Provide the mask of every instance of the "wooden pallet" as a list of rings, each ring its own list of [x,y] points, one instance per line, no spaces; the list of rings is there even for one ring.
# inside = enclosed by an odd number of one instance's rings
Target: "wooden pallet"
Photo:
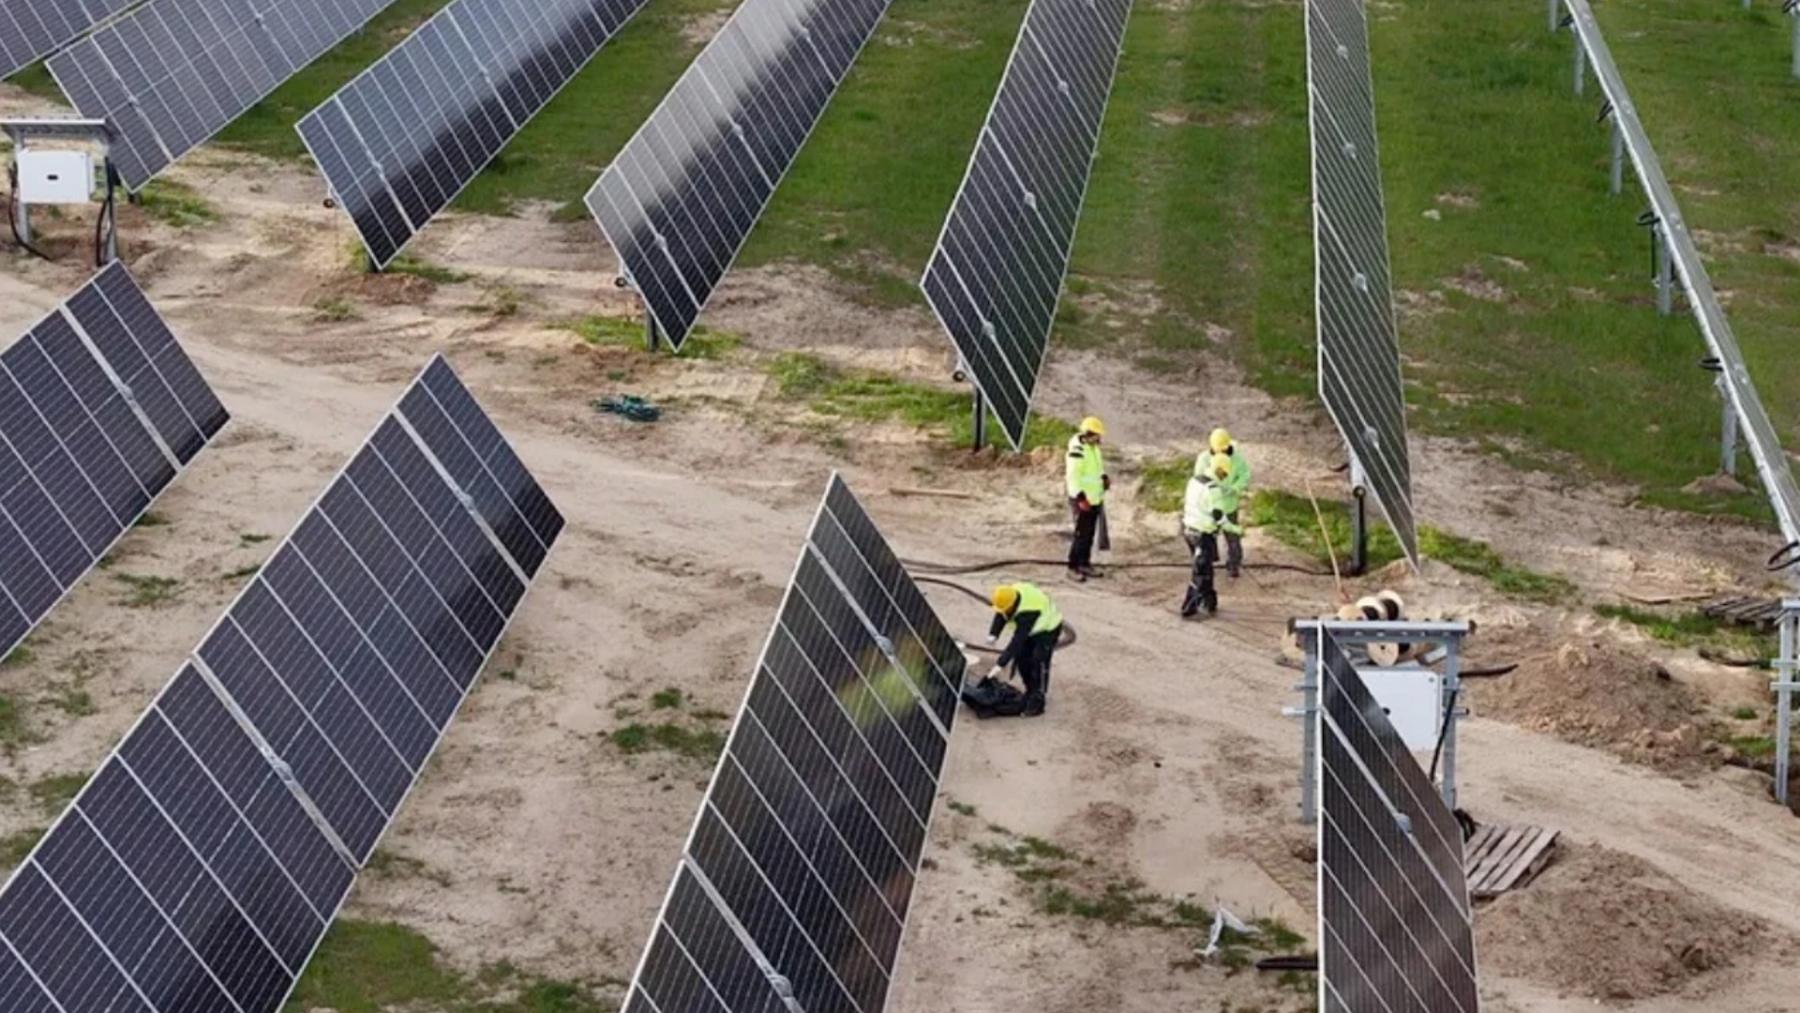
[[[1509,827],[1483,824],[1465,844],[1465,867],[1471,898],[1475,900],[1490,899],[1510,890],[1526,886],[1552,860],[1559,832],[1536,827]]]
[[[1775,628],[1781,616],[1781,601],[1777,599],[1736,596],[1725,596],[1710,600],[1701,606],[1700,611],[1707,616],[1736,624],[1754,627],[1764,631],[1769,631]]]

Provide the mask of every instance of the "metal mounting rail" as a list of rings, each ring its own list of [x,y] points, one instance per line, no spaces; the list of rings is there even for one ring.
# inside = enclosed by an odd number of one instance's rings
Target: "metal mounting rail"
[[[1610,105],[1615,127],[1653,209],[1657,231],[1711,352],[1721,365],[1720,386],[1739,420],[1751,455],[1788,543],[1800,542],[1800,493],[1777,434],[1751,379],[1736,339],[1719,302],[1687,224],[1587,0],[1551,0],[1566,9],[1577,40],[1577,91],[1582,83],[1581,62],[1585,58]]]

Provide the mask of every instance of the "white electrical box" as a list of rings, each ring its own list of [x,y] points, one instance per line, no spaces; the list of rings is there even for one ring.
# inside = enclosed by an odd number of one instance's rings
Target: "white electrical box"
[[[1434,750],[1443,719],[1442,678],[1437,672],[1414,667],[1381,668],[1357,669],[1368,689],[1408,748],[1416,753]]]
[[[91,155],[81,150],[25,149],[17,153],[20,201],[28,205],[87,203],[91,200],[95,179]]]

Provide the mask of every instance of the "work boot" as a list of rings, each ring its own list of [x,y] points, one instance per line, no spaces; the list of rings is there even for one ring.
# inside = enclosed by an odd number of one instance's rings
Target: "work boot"
[[[1091,566],[1082,567],[1082,572],[1085,578],[1094,579],[1104,578],[1105,574]]]
[[[1026,696],[1024,708],[1020,716],[1029,717],[1035,717],[1044,715],[1046,705],[1045,698],[1037,693]]]
[[[1228,566],[1227,571],[1229,577],[1235,579],[1241,577],[1241,568],[1237,565],[1233,564]]]
[[[1068,572],[1069,579],[1077,583],[1084,583],[1087,579],[1087,574],[1083,570],[1071,567]]]

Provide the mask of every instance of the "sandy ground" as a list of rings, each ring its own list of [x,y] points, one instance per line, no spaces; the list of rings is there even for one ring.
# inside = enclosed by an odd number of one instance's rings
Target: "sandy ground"
[[[473,276],[454,286],[348,273],[350,230],[310,173],[202,153],[176,172],[225,213],[221,223],[183,233],[129,216],[125,255],[234,414],[231,428],[156,505],[166,525],[138,530],[33,636],[31,660],[0,669],[0,695],[19,700],[30,741],[0,763],[12,783],[92,769],[239,589],[231,575],[273,550],[243,535],[284,535],[432,351],[445,351],[568,516],[570,526],[487,674],[382,847],[398,859],[362,879],[347,914],[412,924],[467,969],[504,959],[539,973],[603,983],[631,975],[709,772],[668,753],[626,757],[606,738],[663,686],[681,687],[699,708],[734,711],[826,474],[840,468],[904,556],[954,562],[1057,554],[1063,515],[1055,457],[997,461],[952,450],[901,427],[872,427],[821,440],[821,422],[778,397],[755,362],[773,350],[796,348],[931,379],[945,374],[944,344],[923,311],[879,312],[838,297],[818,271],[743,271],[728,281],[707,322],[745,337],[745,349],[720,362],[673,361],[585,345],[555,322],[590,313],[629,313],[609,253],[589,226],[548,224],[541,214],[437,222],[413,252]],[[1194,932],[1106,927],[1035,910],[1028,887],[974,854],[990,823],[1067,846],[1157,893],[1279,918],[1313,936],[1311,834],[1296,821],[1299,728],[1279,711],[1297,702],[1294,672],[1275,663],[1286,618],[1330,605],[1330,581],[1261,571],[1230,587],[1218,621],[1183,625],[1175,617],[1180,571],[1150,569],[1056,591],[1082,640],[1058,659],[1054,712],[1043,722],[964,724],[952,744],[943,794],[979,815],[940,811],[891,1008],[974,1013],[1306,1009],[1311,1003],[1255,975],[1192,962]],[[1749,770],[1627,762],[1614,749],[1481,713],[1463,740],[1464,803],[1479,819],[1561,827],[1591,873],[1595,855],[1629,855],[1679,907],[1757,925],[1739,952],[1633,990],[1584,990],[1542,952],[1581,945],[1596,966],[1623,945],[1682,952],[1683,918],[1646,918],[1661,936],[1567,932],[1610,909],[1572,902],[1585,891],[1547,889],[1528,917],[1496,905],[1477,920],[1504,956],[1482,970],[1490,1010],[1790,1010],[1800,975],[1777,951],[1800,936],[1800,894],[1789,869],[1800,831]],[[1512,473],[1453,443],[1417,441],[1421,516],[1578,582],[1588,595],[1680,593],[1758,581],[1769,538],[1746,528],[1630,508],[1630,493]],[[1134,461],[1197,444],[1218,420],[1239,432],[1268,484],[1330,489],[1336,439],[1314,410],[1270,401],[1216,363],[1187,377],[1144,376],[1118,356],[1053,355],[1040,406],[1062,417],[1106,416],[1122,481],[1113,524],[1117,557],[1174,559],[1169,518],[1132,508]],[[1550,653],[1569,637],[1630,639],[1582,613],[1524,608],[1436,564],[1394,582],[1425,610],[1478,619],[1509,652]],[[7,341],[86,277],[77,254],[53,264],[0,256],[0,341]],[[1707,700],[1760,700],[1756,676],[1702,664],[1688,655],[1667,664]],[[638,427],[592,412],[589,399],[621,390],[650,394],[670,408],[661,425]],[[157,607],[126,608],[120,573],[179,577],[180,592]],[[0,796],[0,835],[46,822],[42,806],[21,792]],[[977,604],[937,587],[930,594],[956,629],[971,637],[985,620]],[[907,498],[890,490],[920,484],[980,493],[972,500]],[[314,307],[328,297],[349,303],[356,319],[328,323]],[[518,292],[518,313],[495,315],[495,291]],[[73,688],[89,693],[92,708],[59,706]],[[1281,555],[1252,535],[1253,554]],[[72,240],[83,224],[50,225]],[[0,87],[0,109],[23,101]]]

